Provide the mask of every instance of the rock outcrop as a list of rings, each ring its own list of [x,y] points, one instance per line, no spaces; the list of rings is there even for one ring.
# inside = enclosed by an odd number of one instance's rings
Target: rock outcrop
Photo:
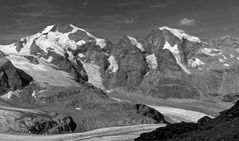
[[[7,59],[4,57],[0,57],[0,95],[4,95],[3,94],[8,92],[9,91],[13,91],[18,89],[22,89],[25,86],[29,84],[32,80],[32,78],[24,72],[14,67],[12,63]]]
[[[154,131],[149,133],[145,133],[141,134],[139,138],[135,139],[137,141],[146,141],[144,140],[151,141],[204,141],[224,141],[222,140],[229,141],[237,141],[239,138],[239,105],[239,101],[237,101],[235,105],[231,108],[220,113],[221,114],[217,117],[212,119],[208,117],[204,117],[199,120],[198,123],[180,123],[168,125],[165,127],[159,128]]]
[[[13,107],[9,112],[7,109],[1,108],[0,110],[1,114],[0,127],[0,132],[2,133],[25,134],[38,134],[42,135],[49,134],[56,134],[69,133],[73,132],[76,128],[76,124],[73,120],[72,117],[57,113],[35,113],[30,110],[27,111],[27,108],[24,112],[24,110],[17,109],[17,107],[15,111]]]

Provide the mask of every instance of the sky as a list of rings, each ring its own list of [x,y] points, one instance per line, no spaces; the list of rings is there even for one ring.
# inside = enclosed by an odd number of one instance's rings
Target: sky
[[[204,39],[207,38],[218,38],[228,34],[239,38],[239,0],[0,0],[0,44],[9,44],[15,42],[21,38],[41,31],[45,26],[55,24],[71,24],[85,29],[98,37],[106,38],[116,43],[124,33],[134,36],[142,36],[150,32],[154,29],[161,26],[170,26],[168,27],[183,29],[188,33]]]

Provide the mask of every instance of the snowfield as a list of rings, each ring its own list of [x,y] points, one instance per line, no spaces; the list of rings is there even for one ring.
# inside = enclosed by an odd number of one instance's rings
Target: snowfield
[[[110,64],[108,68],[108,70],[112,71],[113,72],[117,72],[118,68],[118,66],[117,61],[116,61],[114,56],[111,55],[108,59],[108,60]]]
[[[86,62],[82,61],[83,66],[87,74],[89,79],[88,82],[93,85],[103,90],[105,89],[103,85],[103,78],[101,76],[100,67],[94,64],[88,63],[84,63]]]
[[[156,55],[155,57],[155,53],[148,55],[145,57],[148,64],[149,64],[149,68],[153,69],[157,69],[158,65]]]
[[[169,117],[170,119],[175,121],[176,122],[182,122],[180,121],[189,122],[196,122],[201,118],[205,116],[207,116],[212,117],[210,116],[200,112],[188,110],[176,108],[170,107],[157,106],[153,106],[149,105],[151,107],[163,114],[165,116]]]
[[[45,82],[50,84],[54,86],[78,86],[79,84],[73,80],[72,80],[71,76],[67,73],[66,72],[55,69],[51,64],[46,61],[39,59],[38,58],[39,64],[33,64],[29,62],[30,61],[25,58],[20,56],[11,55],[6,57],[6,58],[10,60],[15,67],[21,69],[31,76],[33,77],[33,79],[41,83],[43,83]]]
[[[203,65],[205,65],[205,63],[199,59],[195,57],[196,58],[190,59],[188,61],[188,65],[191,67],[197,67]]]

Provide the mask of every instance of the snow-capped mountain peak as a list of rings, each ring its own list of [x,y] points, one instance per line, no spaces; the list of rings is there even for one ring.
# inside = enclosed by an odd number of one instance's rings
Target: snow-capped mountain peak
[[[6,46],[1,47],[1,50],[6,53],[9,54],[34,55],[32,50],[34,46],[38,46],[36,47],[43,52],[47,53],[49,49],[54,52],[61,55],[64,55],[66,50],[69,48],[72,50],[76,50],[78,47],[83,45],[89,42],[95,42],[95,46],[99,46],[100,48],[104,48],[107,44],[105,39],[101,39],[96,37],[90,33],[83,29],[70,24],[70,25],[59,26],[53,25],[48,26],[42,31],[36,34],[20,39],[20,41],[14,44],[13,44]]]
[[[61,25],[57,26],[55,25],[51,25],[46,27],[41,31],[35,34],[25,37],[21,39],[17,42],[9,45],[0,46],[0,50],[7,55],[9,60],[21,70],[28,71],[32,68],[42,66],[43,69],[39,70],[38,74],[46,75],[48,70],[52,72],[55,71],[56,74],[60,69],[59,74],[66,73],[65,78],[70,84],[73,80],[69,79],[68,76],[77,81],[84,80],[88,79],[84,69],[80,61],[78,61],[79,55],[82,51],[91,50],[103,51],[102,49],[107,46],[109,42],[104,39],[97,38],[97,37],[83,29],[70,24],[66,25]],[[42,77],[38,77],[39,75],[32,74],[33,77],[40,81]],[[57,80],[58,76],[51,80]],[[18,57],[18,59],[14,58]],[[50,67],[53,66],[53,68]]]
[[[157,29],[161,30],[165,30],[169,31],[177,37],[182,40],[183,38],[193,42],[203,43],[202,42],[199,38],[188,34],[184,31],[179,29],[171,28],[170,28],[166,26],[162,26]]]

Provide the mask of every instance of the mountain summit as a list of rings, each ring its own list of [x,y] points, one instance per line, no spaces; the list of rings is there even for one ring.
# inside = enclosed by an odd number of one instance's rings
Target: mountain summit
[[[35,80],[42,83],[47,83],[58,86],[76,86],[82,82],[86,82],[105,91],[111,91],[117,88],[125,90],[138,90],[146,92],[145,95],[157,94],[157,97],[163,98],[167,98],[171,97],[176,98],[193,98],[200,99],[205,96],[210,97],[215,93],[222,99],[228,99],[228,96],[223,95],[233,94],[239,90],[237,86],[237,77],[233,77],[233,85],[229,89],[226,83],[232,75],[236,76],[237,66],[239,61],[239,57],[237,51],[238,42],[230,37],[226,37],[221,39],[204,41],[197,37],[186,33],[185,31],[164,26],[159,27],[142,37],[135,37],[128,35],[122,36],[118,43],[114,44],[105,39],[98,38],[85,30],[70,24],[68,25],[52,25],[48,26],[43,30],[33,35],[21,39],[16,43],[0,47],[0,49],[13,64],[16,67],[28,73]],[[218,78],[216,84],[211,83],[215,77]],[[171,85],[163,85],[163,83],[168,83]],[[200,95],[203,91],[204,96]],[[154,83],[153,87],[150,83]]]
[[[95,50],[106,50],[108,44],[112,44],[108,40],[97,38],[85,30],[74,26],[70,24],[68,25],[62,25],[58,26],[54,25],[48,26],[42,31],[30,36],[21,39],[16,43],[9,45],[1,46],[0,50],[4,53],[8,55],[8,59],[10,59],[14,65],[21,69],[25,70],[34,75],[34,72],[29,72],[32,70],[37,70],[40,76],[41,74],[43,77],[46,71],[46,77],[49,72],[55,72],[53,73],[60,76],[55,76],[55,78],[49,76],[58,83],[64,85],[64,84],[57,80],[61,76],[66,76],[64,81],[67,82],[65,85],[71,85],[75,83],[66,77],[72,77],[74,80],[79,81],[83,80],[86,81],[88,80],[87,75],[83,67],[81,62],[76,60],[83,55],[80,53],[84,50],[91,50],[84,47],[88,46]],[[37,76],[33,76],[40,81],[45,81]],[[52,66],[54,66],[59,69],[58,74]],[[56,85],[54,81],[47,81],[48,82],[54,85]]]

